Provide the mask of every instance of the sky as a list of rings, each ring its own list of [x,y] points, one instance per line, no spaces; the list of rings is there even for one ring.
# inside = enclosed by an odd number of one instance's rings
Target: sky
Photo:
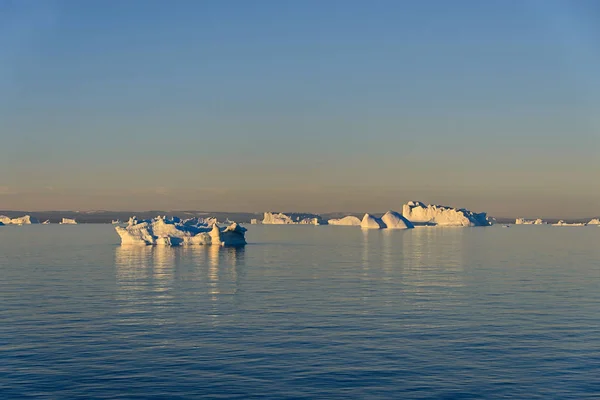
[[[172,0],[0,0],[0,210],[204,210],[217,211],[380,212],[400,208],[408,199],[464,207],[498,216],[575,218],[600,215],[600,2],[593,0],[490,0],[486,1],[316,0]]]

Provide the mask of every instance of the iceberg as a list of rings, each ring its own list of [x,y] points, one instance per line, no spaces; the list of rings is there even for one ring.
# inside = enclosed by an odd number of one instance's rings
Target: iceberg
[[[46,221],[42,222],[42,224],[50,224],[50,220],[44,220]]]
[[[62,221],[58,223],[61,224],[72,225],[77,224],[76,220],[75,219],[67,218],[62,218]]]
[[[281,213],[274,214],[274,213],[269,212],[265,212],[262,224],[294,224],[294,222],[291,218],[291,217],[285,214]]]
[[[220,227],[215,223],[209,225],[201,218],[192,218],[183,221],[176,217],[169,219],[163,216],[159,216],[154,219],[138,221],[134,216],[130,218],[126,227],[115,226],[115,230],[120,237],[122,245],[156,245],[179,246],[204,245],[237,246],[246,244],[245,237],[246,228],[234,223],[225,227]]]
[[[345,226],[359,226],[361,225],[361,221],[358,217],[352,216],[347,216],[339,219],[330,219],[326,222],[330,225]]]
[[[515,220],[515,224],[518,225],[541,225],[546,223],[541,219],[531,220],[527,220],[523,218],[518,218]]]
[[[121,224],[121,221],[118,219],[114,220],[113,221],[112,219],[111,224],[116,225]]]
[[[394,211],[390,210],[381,217],[381,221],[387,229],[410,229],[415,227],[410,221],[400,214]]]
[[[599,218],[595,218],[591,220],[586,224],[589,225],[600,225],[600,220]]]
[[[250,223],[254,225],[258,224],[258,219],[251,219]]]
[[[361,228],[366,229],[381,229],[385,227],[385,226],[381,220],[367,213],[368,214],[365,214],[360,224]]]
[[[586,226],[586,223],[568,223],[563,220],[561,220],[556,223],[551,225],[556,226]]]
[[[321,225],[323,223],[321,217],[317,215],[309,214],[295,214],[289,215],[282,213],[277,213],[265,212],[263,217],[262,224],[266,224],[271,225],[273,224],[278,225],[301,224]]]
[[[488,226],[490,225],[485,212],[481,213],[475,213],[466,209],[458,209],[446,206],[436,205],[427,205],[418,201],[411,201],[403,205],[402,215],[407,219],[414,224],[418,224],[444,226]]]
[[[15,225],[20,225],[37,224],[39,223],[38,219],[29,215],[21,216],[23,217],[11,218],[3,215],[1,216],[0,217],[0,222],[1,222],[6,225],[12,224]]]

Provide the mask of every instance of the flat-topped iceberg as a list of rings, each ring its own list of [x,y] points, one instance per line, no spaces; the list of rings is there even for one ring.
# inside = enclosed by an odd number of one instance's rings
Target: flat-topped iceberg
[[[361,225],[361,221],[358,217],[352,216],[347,216],[339,219],[330,219],[326,222],[330,225],[345,226],[359,226]]]
[[[11,218],[3,215],[1,216],[0,217],[0,222],[1,222],[6,225],[12,224],[15,225],[20,225],[37,224],[39,223],[38,219],[29,215],[26,215],[21,217]]]
[[[234,223],[225,227],[220,227],[215,223],[208,225],[202,218],[194,218],[183,220],[176,217],[170,219],[159,216],[154,219],[138,221],[135,217],[130,218],[126,227],[115,226],[115,230],[120,235],[122,245],[160,245],[175,246],[208,245],[237,246],[246,244],[245,236],[246,228]]]
[[[458,209],[446,206],[436,205],[427,205],[418,201],[411,201],[403,205],[402,215],[414,224],[418,224],[444,226],[489,226],[490,224],[485,213],[475,213],[466,209]]]
[[[414,226],[411,222],[398,212],[392,211],[390,210],[381,217],[381,221],[387,229],[407,229],[414,228]]]
[[[586,224],[589,225],[600,225],[600,220],[599,218],[595,218],[591,220]]]
[[[58,223],[61,224],[70,225],[74,225],[78,223],[76,221],[75,219],[67,218],[62,218],[62,221]]]
[[[263,217],[262,224],[272,225],[274,224],[278,225],[301,224],[321,225],[322,221],[320,216],[312,214],[293,214],[289,215],[282,213],[277,213],[265,212]]]
[[[568,223],[563,220],[561,220],[556,223],[551,225],[556,226],[586,226],[586,223]]]
[[[515,224],[518,225],[541,225],[546,223],[541,219],[531,220],[527,220],[523,218],[518,218],[515,220]]]

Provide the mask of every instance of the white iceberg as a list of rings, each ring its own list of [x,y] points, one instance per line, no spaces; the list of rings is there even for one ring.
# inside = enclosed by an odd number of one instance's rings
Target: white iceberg
[[[127,227],[115,226],[115,230],[120,236],[122,245],[163,245],[174,246],[207,245],[237,246],[246,244],[245,237],[246,228],[234,223],[226,227],[220,228],[214,223],[210,226],[202,218],[194,218],[183,221],[176,217],[172,219],[160,216],[152,220],[137,221],[135,217],[130,218]]]
[[[556,226],[586,226],[586,223],[568,223],[563,220],[561,220],[556,223],[551,225]]]
[[[294,222],[291,217],[285,214],[281,213],[277,213],[277,214],[269,212],[265,212],[262,224],[294,224]]]
[[[257,224],[258,224],[258,219],[251,219],[250,223],[254,225]]]
[[[410,229],[415,227],[410,221],[400,214],[394,211],[390,210],[384,214],[381,218],[381,222],[383,223],[385,228],[390,229]]]
[[[599,218],[595,218],[591,220],[586,224],[589,225],[600,225],[600,220]]]
[[[366,229],[381,229],[385,227],[385,226],[381,220],[367,213],[368,214],[365,214],[360,224],[361,228]]]
[[[58,223],[60,224],[73,225],[77,224],[76,220],[75,219],[67,218],[62,218],[62,221]]]
[[[42,222],[42,224],[50,224],[50,220],[44,220],[46,221]]]
[[[348,216],[338,219],[330,219],[326,222],[330,225],[343,226],[359,226],[361,225],[361,221],[358,217],[352,216]]]
[[[527,220],[523,218],[518,218],[515,220],[515,224],[518,225],[541,225],[546,223],[541,219],[531,220]]]
[[[485,213],[475,213],[466,209],[458,209],[446,206],[436,205],[427,205],[418,201],[411,201],[403,205],[402,215],[414,224],[419,224],[443,226],[489,226],[490,224]]]
[[[289,215],[282,213],[277,213],[265,212],[263,217],[262,224],[271,225],[281,225],[302,224],[321,225],[322,221],[320,216],[311,214],[295,214]]]
[[[23,217],[11,218],[3,215],[1,216],[0,217],[0,222],[1,222],[6,225],[12,224],[15,225],[20,225],[37,224],[39,223],[38,219],[29,215],[21,216]]]
[[[111,224],[116,225],[123,223],[118,219],[114,220],[113,221],[112,219]]]

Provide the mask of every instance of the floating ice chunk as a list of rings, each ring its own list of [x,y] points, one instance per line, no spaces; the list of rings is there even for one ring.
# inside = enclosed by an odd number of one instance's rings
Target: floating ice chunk
[[[487,219],[486,213],[475,213],[465,209],[458,209],[446,206],[434,205],[427,205],[418,201],[411,201],[403,205],[402,215],[414,224],[423,224],[445,226],[489,226],[490,224]]]
[[[527,220],[523,218],[518,218],[515,220],[515,224],[518,225],[541,225],[546,223],[541,219],[531,220]]]
[[[72,225],[77,224],[76,220],[75,219],[67,218],[62,218],[62,221],[58,224],[63,224]]]
[[[175,246],[198,245],[211,245],[234,246],[246,244],[245,237],[246,229],[235,223],[223,228],[214,223],[209,226],[202,218],[195,218],[182,221],[175,217],[170,219],[160,216],[152,220],[139,221],[134,217],[130,218],[126,227],[115,226],[116,232],[120,235],[122,245],[160,245]]]
[[[347,226],[359,226],[361,225],[361,221],[358,217],[352,216],[347,216],[339,219],[330,219],[326,222],[330,225]]]
[[[365,214],[360,224],[361,228],[366,229],[380,229],[385,227],[385,226],[381,220],[367,213],[368,214]]]
[[[571,226],[575,227],[580,226],[586,226],[586,223],[568,223],[563,220],[561,220],[556,223],[551,225],[556,226]]]
[[[407,219],[400,214],[394,211],[390,210],[382,216],[381,221],[385,226],[386,228],[391,229],[407,229],[414,228],[414,225]]]
[[[20,225],[37,224],[39,223],[38,219],[29,215],[21,216],[23,217],[11,218],[3,215],[1,216],[0,217],[0,222],[1,222],[6,225],[12,224],[15,225]]]
[[[600,225],[600,220],[599,218],[595,218],[591,220],[586,224],[589,225]]]

